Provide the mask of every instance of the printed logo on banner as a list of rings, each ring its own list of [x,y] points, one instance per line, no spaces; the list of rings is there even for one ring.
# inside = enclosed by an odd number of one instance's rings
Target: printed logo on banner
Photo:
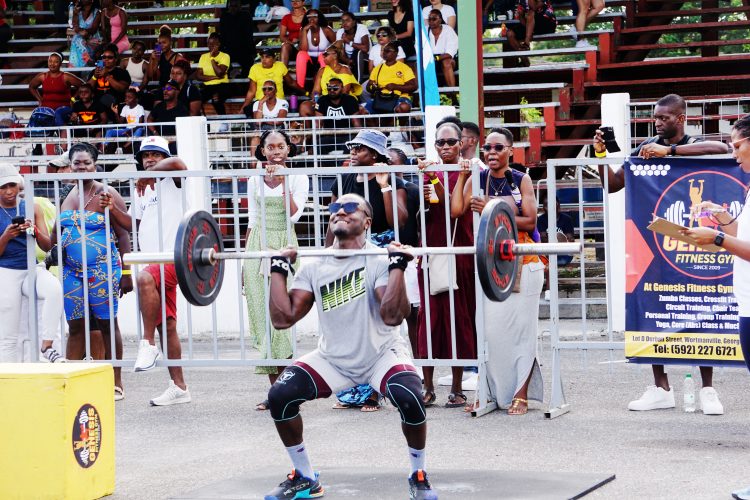
[[[77,412],[73,423],[72,438],[73,452],[76,460],[82,468],[89,468],[95,463],[99,456],[102,436],[100,415],[94,406],[85,403]]]
[[[738,179],[720,171],[695,171],[680,177],[667,187],[657,201],[652,213],[673,223],[689,227],[702,226],[717,228],[717,223],[713,217],[705,217],[694,220],[690,217],[691,206],[707,201],[711,201],[724,207],[732,217],[738,216],[742,208],[740,200],[744,199],[744,186]],[[711,252],[654,232],[653,236],[657,247],[662,256],[675,270],[688,277],[704,280],[714,280],[731,275],[733,267],[733,256],[724,250],[717,252]]]

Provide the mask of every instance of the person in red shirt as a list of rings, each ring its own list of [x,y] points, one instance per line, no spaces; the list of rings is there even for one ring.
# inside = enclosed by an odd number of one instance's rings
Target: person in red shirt
[[[290,57],[293,51],[296,53],[303,21],[306,11],[304,4],[304,0],[292,0],[292,9],[291,13],[284,16],[280,23],[280,39],[282,43],[281,52],[281,60],[288,68]]]

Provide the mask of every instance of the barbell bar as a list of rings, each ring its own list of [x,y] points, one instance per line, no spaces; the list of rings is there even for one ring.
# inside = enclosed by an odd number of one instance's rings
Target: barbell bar
[[[262,259],[277,256],[279,251],[251,251],[225,252],[219,225],[209,212],[198,210],[187,213],[178,227],[174,252],[151,252],[129,253],[123,256],[123,264],[175,264],[175,270],[182,293],[191,304],[199,306],[208,305],[215,301],[221,288],[226,260]],[[518,267],[517,256],[537,255],[573,254],[582,252],[582,243],[547,243],[531,244],[517,243],[518,237],[513,209],[501,199],[493,199],[486,205],[481,217],[475,246],[443,247],[414,247],[407,250],[415,256],[444,255],[476,255],[477,270],[484,293],[492,301],[502,301],[507,299],[514,287]],[[348,249],[312,248],[297,250],[298,257],[330,256],[335,257],[346,257],[364,255],[388,255],[387,248]]]

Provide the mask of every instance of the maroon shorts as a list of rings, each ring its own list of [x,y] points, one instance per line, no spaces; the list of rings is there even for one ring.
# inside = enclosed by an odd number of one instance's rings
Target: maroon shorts
[[[176,290],[178,286],[178,281],[176,275],[174,264],[164,264],[164,276],[166,317],[176,319],[177,312],[176,297]],[[161,298],[161,273],[159,264],[152,264],[144,268],[144,271],[149,273],[153,278]],[[160,314],[156,324],[160,325],[162,321],[162,315]]]

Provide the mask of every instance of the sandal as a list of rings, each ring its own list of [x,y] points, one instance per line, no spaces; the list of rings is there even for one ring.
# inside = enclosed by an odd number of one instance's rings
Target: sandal
[[[332,409],[348,409],[353,408],[353,406],[348,404],[343,403],[339,401],[335,401],[337,402],[332,406]]]
[[[269,400],[264,400],[256,405],[255,410],[258,411],[264,411],[269,410],[270,406]]]
[[[462,393],[458,392],[456,393],[450,393],[448,397],[448,402],[445,403],[445,408],[456,408],[465,406],[467,402],[467,397]]]
[[[379,410],[381,406],[378,399],[374,399],[368,398],[360,409],[361,412],[375,412]]]
[[[528,400],[521,398],[513,398],[510,406],[507,411],[508,415],[525,415],[528,411]]]
[[[436,393],[433,391],[423,391],[422,396],[425,407],[429,407],[435,404],[436,400]]]
[[[114,386],[114,399],[115,401],[119,401],[124,399],[124,392],[122,388],[118,386]]]

